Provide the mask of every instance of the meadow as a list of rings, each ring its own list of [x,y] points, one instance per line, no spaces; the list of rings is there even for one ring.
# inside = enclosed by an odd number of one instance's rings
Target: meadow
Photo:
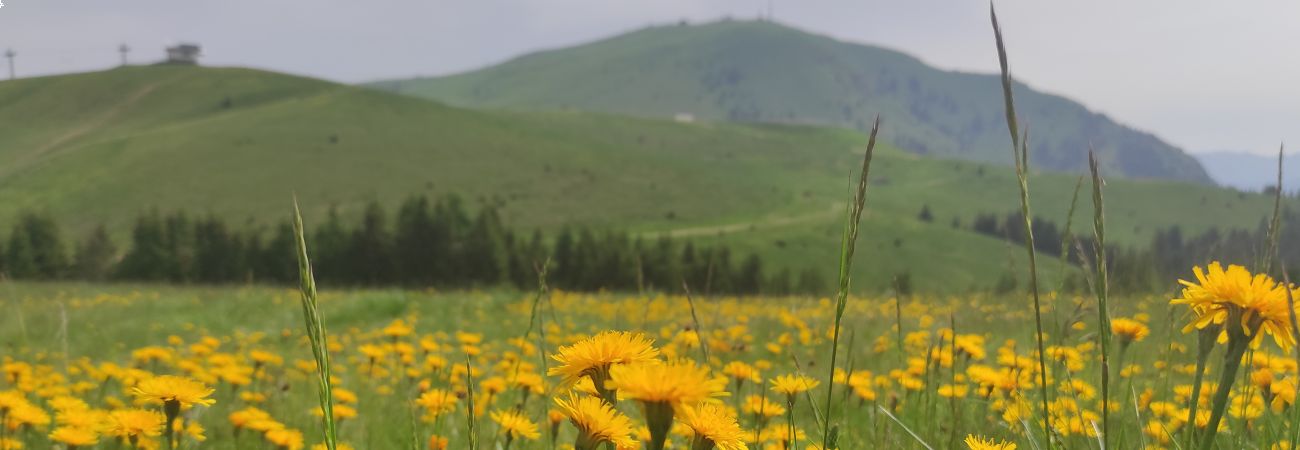
[[[737,411],[744,442],[752,448],[785,448],[787,395],[773,390],[780,376],[802,376],[825,380],[834,308],[830,298],[716,298],[552,292],[544,296],[514,291],[415,292],[395,290],[323,291],[319,305],[330,339],[340,441],[355,448],[427,448],[434,437],[447,439],[445,448],[469,448],[472,432],[483,449],[506,445],[507,436],[491,414],[518,409],[537,429],[535,437],[517,436],[510,449],[569,448],[576,431],[557,411],[552,398],[565,398],[562,376],[545,376],[560,348],[609,329],[645,334],[664,360],[687,360],[708,368],[710,377],[726,378],[717,401]],[[72,397],[101,412],[148,405],[136,401],[129,388],[152,374],[182,374],[212,387],[214,404],[183,411],[186,430],[179,449],[306,448],[322,442],[312,355],[303,327],[297,290],[262,287],[178,287],[12,283],[6,285],[0,335],[4,355],[2,392],[18,392],[45,414],[9,412],[7,439],[30,448],[49,448],[51,431],[67,424],[68,411],[56,409]],[[835,414],[843,416],[838,442],[844,448],[956,448],[969,433],[1018,442],[1026,448],[1042,448],[1035,440],[1036,360],[1028,298],[975,296],[850,299],[843,331],[846,338],[832,392]],[[1117,448],[1180,448],[1197,336],[1178,331],[1187,310],[1163,297],[1113,298],[1117,320],[1132,318],[1140,331],[1116,333],[1120,354],[1116,360],[1111,422]],[[1084,297],[1045,297],[1054,429],[1063,448],[1097,448],[1094,426],[1099,412],[1097,330]],[[1284,438],[1295,393],[1296,360],[1266,345],[1253,351],[1232,405],[1220,448],[1263,448]],[[825,407],[825,384],[793,396],[796,448],[810,448],[822,438],[812,406]],[[271,424],[249,425],[243,416],[256,409],[297,435],[272,443]],[[628,398],[615,403],[647,439],[640,408]],[[689,430],[679,425],[672,437],[673,448],[690,448]],[[119,448],[107,434],[99,443],[76,448]],[[159,448],[157,436],[139,441],[140,448]],[[1220,367],[1212,367],[1207,377],[1215,380]]]
[[[771,238],[815,268],[838,262],[832,295],[731,297],[682,289],[573,293],[547,287],[550,259],[536,261],[536,291],[346,288],[314,275],[313,248],[295,199],[291,229],[300,286],[103,284],[1,280],[0,295],[0,449],[405,449],[742,450],[966,448],[970,450],[1291,448],[1299,438],[1300,332],[1291,284],[1279,253],[1283,213],[1281,188],[1271,197],[1174,183],[1103,180],[1104,154],[1088,152],[1089,177],[1030,173],[1030,146],[1016,112],[1005,48],[994,16],[1013,169],[924,159],[876,145],[879,120],[868,135],[790,126],[688,125],[595,115],[471,112],[370,91],[236,70],[214,79],[190,68],[174,68],[166,82],[139,85],[162,71],[122,69],[107,73],[127,101],[76,119],[86,123],[70,132],[51,125],[14,138],[53,142],[35,153],[8,155],[16,164],[0,177],[18,187],[5,192],[26,202],[65,196],[55,215],[92,198],[49,187],[89,186],[125,202],[141,184],[67,183],[92,154],[128,165],[134,157],[175,178],[189,175],[154,157],[205,135],[202,158],[228,163],[255,158],[267,174],[280,170],[332,185],[306,191],[305,199],[357,194],[343,179],[365,161],[409,169],[439,166],[436,151],[419,160],[349,153],[327,165],[308,164],[353,144],[345,134],[266,158],[256,145],[295,147],[282,141],[236,136],[236,153],[214,143],[230,130],[266,130],[295,110],[338,114],[315,106],[341,102],[465,129],[459,137],[492,136],[504,151],[466,166],[439,167],[486,191],[508,161],[553,184],[500,179],[541,196],[572,199],[574,190],[592,190],[587,203],[515,202],[542,228],[581,213],[641,235],[702,236],[759,249]],[[1199,262],[1151,296],[1111,291],[1111,281],[1138,267],[1107,267],[1122,258],[1111,244],[1143,239],[1171,220],[1194,232],[1226,224],[1243,228],[1262,223],[1250,244],[1253,266]],[[157,113],[119,122],[120,114],[159,88],[233,81],[254,94],[301,87],[290,96],[224,97],[217,110],[187,102],[153,105]],[[576,161],[598,160],[622,141],[644,162],[607,178],[582,166],[552,168],[553,152],[527,152],[535,146],[570,152]],[[1040,255],[1033,226],[1044,210],[1080,225],[1054,243],[1079,264]],[[1000,231],[1019,230],[1024,249],[957,224],[989,209],[1015,212]],[[250,188],[213,209],[284,211],[274,199]],[[411,121],[402,145],[362,142],[400,156],[432,133],[426,123]],[[1026,288],[986,289],[996,273],[1027,274]],[[33,85],[9,83],[0,92],[16,101],[40,102]],[[97,77],[75,76],[24,81],[93,89]],[[731,202],[672,202],[717,185]],[[915,270],[917,289],[888,288],[900,266]],[[619,187],[663,181],[664,192],[638,197]],[[710,144],[727,143],[706,155],[665,140]],[[255,189],[289,191],[295,180],[287,177]],[[450,136],[452,154],[480,149]],[[23,235],[15,231],[9,254],[23,256]],[[168,137],[140,147],[125,143],[148,135]],[[677,185],[657,177],[665,172],[698,183]],[[810,153],[794,154],[785,147],[812,142]],[[845,202],[840,173],[854,173]],[[235,115],[226,110],[247,104],[258,114]],[[629,199],[677,209],[648,211]],[[1064,273],[1083,279],[1067,294]],[[731,159],[742,146],[750,153],[743,163]],[[20,210],[21,202],[0,208],[0,216]],[[679,212],[698,217],[673,225]],[[373,140],[396,134],[359,132]],[[399,189],[395,181],[370,188]]]

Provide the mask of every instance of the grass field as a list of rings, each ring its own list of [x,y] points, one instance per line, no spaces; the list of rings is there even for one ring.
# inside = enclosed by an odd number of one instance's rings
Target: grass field
[[[476,204],[500,200],[506,223],[527,233],[537,227],[550,234],[565,224],[626,230],[646,236],[668,233],[700,241],[733,243],[736,251],[761,253],[773,270],[785,264],[795,272],[833,259],[843,194],[866,140],[857,132],[813,127],[679,122],[571,112],[511,112],[467,110],[381,92],[298,77],[244,69],[181,67],[128,67],[104,72],[0,82],[0,230],[24,209],[50,212],[75,239],[103,221],[124,247],[135,216],[152,207],[218,215],[233,223],[270,225],[284,219],[291,193],[299,195],[310,227],[334,205],[348,218],[358,218],[366,201],[378,200],[392,209],[408,195],[458,193]],[[1001,269],[973,262],[991,256],[1023,266],[1023,253],[967,228],[979,213],[1007,214],[1016,190],[1010,168],[920,157],[883,145],[878,153],[864,235],[867,260],[857,274],[864,285],[883,290],[894,273],[912,272],[920,288],[955,291],[993,284]],[[1255,228],[1272,207],[1268,197],[1195,184],[1111,178],[1108,182],[1112,242],[1145,246],[1155,229],[1178,225],[1190,234],[1209,228]],[[1044,173],[1033,178],[1036,213],[1063,225],[1076,178],[1071,175]],[[934,211],[932,225],[915,220],[923,205]],[[881,136],[886,143],[895,137],[887,117]]]
[[[699,335],[685,297],[555,293],[542,299],[532,327],[533,294],[516,292],[325,291],[320,300],[334,362],[335,386],[356,395],[339,401],[347,407],[339,429],[340,441],[362,449],[427,448],[432,434],[449,439],[447,448],[469,448],[468,382],[472,380],[479,448],[506,446],[506,439],[491,413],[518,407],[540,429],[538,439],[520,437],[507,446],[518,449],[551,449],[550,400],[565,390],[558,376],[541,376],[559,363],[541,356],[602,330],[633,330],[652,338],[663,357],[700,361],[728,380],[723,404],[736,406],[746,437],[756,430],[752,396],[760,395],[783,407],[788,399],[770,389],[778,375],[805,374],[824,384],[794,397],[799,449],[822,441],[810,400],[824,407],[831,301],[806,298],[695,298]],[[0,328],[5,374],[0,391],[15,390],[57,420],[51,401],[66,394],[83,399],[94,409],[130,408],[129,386],[151,373],[179,373],[212,385],[215,405],[187,410],[183,420],[202,425],[206,442],[182,437],[180,449],[276,448],[254,427],[235,431],[230,414],[254,406],[288,429],[301,431],[306,446],[321,442],[311,362],[295,291],[256,287],[206,288],[6,283]],[[897,323],[895,298],[850,298],[840,363],[851,375],[837,377],[833,399],[842,448],[951,448],[969,433],[1020,442],[1022,449],[1044,444],[1034,432],[1038,394],[1032,331],[1021,324],[1033,317],[1026,299],[967,296],[903,298]],[[1169,438],[1180,436],[1196,339],[1177,330],[1187,309],[1160,298],[1117,298],[1115,317],[1134,317],[1150,331],[1112,357],[1112,428],[1118,448],[1177,448]],[[1082,298],[1047,298],[1054,429],[1065,448],[1097,448],[1090,429],[1099,409],[1094,324]],[[1235,400],[1219,448],[1266,448],[1283,437],[1294,397],[1295,361],[1266,343],[1252,355]],[[779,414],[763,419],[754,448],[779,448],[786,418]],[[8,435],[32,448],[46,448],[52,424],[11,428]],[[454,402],[435,419],[417,401],[422,392],[450,391]],[[637,425],[643,424],[636,402],[623,399],[617,407]],[[753,377],[738,385],[732,376],[737,360],[753,368]],[[556,422],[559,444],[573,443],[574,427]],[[685,435],[674,434],[675,448],[686,448]],[[948,326],[956,323],[956,356]],[[105,442],[81,448],[118,448]],[[466,351],[473,375],[465,377]],[[1217,365],[1206,379],[1217,379]]]

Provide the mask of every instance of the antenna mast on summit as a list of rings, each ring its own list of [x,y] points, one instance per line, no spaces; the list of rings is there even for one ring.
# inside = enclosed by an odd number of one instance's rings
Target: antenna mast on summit
[[[131,49],[127,44],[123,43],[118,47],[118,51],[121,56],[121,65],[124,66],[128,65],[128,54]]]
[[[12,49],[7,49],[4,55],[8,60],[9,72],[9,79],[11,80],[16,79],[14,63],[14,59],[17,53]]]

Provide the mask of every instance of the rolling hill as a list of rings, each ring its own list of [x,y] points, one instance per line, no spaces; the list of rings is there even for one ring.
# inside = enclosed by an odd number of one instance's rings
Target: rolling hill
[[[381,81],[370,86],[465,106],[535,110],[585,110],[656,117],[684,114],[708,120],[836,125],[865,131],[878,113],[887,119],[887,141],[913,153],[1003,164],[1008,161],[1009,145],[999,83],[995,76],[937,70],[908,55],[882,48],[842,42],[764,21],[723,21],[701,25],[656,26],[581,46],[529,54],[492,67],[447,77]],[[1077,172],[1086,170],[1086,153],[1090,143],[1095,146],[1108,173],[1134,178],[1157,178],[1209,183],[1209,177],[1195,159],[1153,135],[1121,125],[1066,98],[1037,92],[1022,84],[1016,88],[1019,109],[1032,130],[1032,163],[1041,168]]]
[[[567,223],[626,230],[648,237],[666,233],[704,243],[726,242],[767,256],[772,265],[833,267],[838,239],[838,209],[867,139],[847,129],[765,124],[692,123],[581,112],[516,112],[464,109],[376,90],[248,69],[153,66],[0,82],[0,227],[6,228],[21,210],[47,210],[77,238],[101,221],[123,242],[136,215],[150,208],[180,209],[263,225],[285,219],[291,194],[298,194],[308,221],[318,223],[332,204],[352,218],[373,198],[393,207],[409,194],[456,192],[476,202],[501,202],[505,221],[518,228],[554,231]],[[942,290],[991,285],[1012,260],[1023,267],[1023,251],[951,223],[969,224],[977,213],[1007,213],[1018,207],[1013,174],[1003,166],[928,158],[887,146],[879,148],[864,226],[860,286],[883,288],[894,273],[910,271],[921,289]],[[1269,198],[1200,184],[1115,179],[1107,190],[1112,239],[1144,243],[1156,228],[1176,224],[1191,232],[1211,227],[1254,227],[1270,208]],[[1044,172],[1032,180],[1038,213],[1062,224],[1076,176]],[[933,210],[932,223],[915,219],[923,205]]]

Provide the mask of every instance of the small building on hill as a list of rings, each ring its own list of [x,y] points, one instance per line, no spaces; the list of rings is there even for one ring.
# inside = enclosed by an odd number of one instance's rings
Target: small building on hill
[[[164,63],[173,64],[183,64],[194,65],[198,64],[198,59],[201,54],[201,47],[196,44],[182,43],[177,45],[167,47],[166,50],[167,57]]]

